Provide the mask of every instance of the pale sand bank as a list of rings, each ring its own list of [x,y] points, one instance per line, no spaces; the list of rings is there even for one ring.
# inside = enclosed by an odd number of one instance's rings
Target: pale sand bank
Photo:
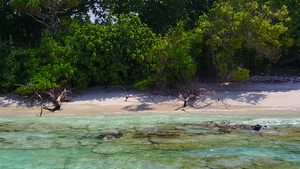
[[[205,87],[214,90],[220,98],[219,103],[214,96],[206,95],[199,97],[196,101],[191,100],[186,108],[182,108],[183,101],[180,101],[176,96],[156,95],[152,95],[150,96],[141,91],[132,90],[127,93],[134,96],[125,101],[125,92],[121,89],[115,89],[105,90],[102,88],[95,88],[79,92],[82,94],[75,95],[71,102],[62,104],[62,110],[52,113],[48,111],[44,110],[44,115],[50,116],[61,115],[86,114],[119,113],[147,113],[151,112],[162,113],[208,113],[221,114],[225,112],[224,110],[234,111],[237,110],[260,110],[264,109],[281,110],[295,110],[294,113],[300,114],[300,83],[288,84],[290,83],[278,84],[255,84],[246,83],[242,84],[225,85],[215,84],[199,84],[199,87]],[[40,106],[29,107],[28,100],[14,95],[2,95],[0,98],[0,116],[13,115],[38,115],[40,111]]]

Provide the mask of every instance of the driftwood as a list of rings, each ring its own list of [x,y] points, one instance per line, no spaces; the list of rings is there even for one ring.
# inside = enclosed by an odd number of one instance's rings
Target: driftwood
[[[71,93],[71,90],[64,89],[63,91],[59,91],[55,90],[55,88],[50,89],[48,92],[44,92],[50,96],[50,100],[52,100],[54,105],[54,108],[50,108],[45,105],[43,105],[43,109],[49,110],[49,111],[53,112],[60,109],[61,107],[61,102],[66,101],[68,101],[72,98],[67,95]],[[61,89],[59,88],[57,88],[57,89]]]
[[[219,102],[219,100],[220,100],[218,95],[214,92],[216,91],[206,89],[204,88],[192,88],[179,92],[179,94],[177,98],[182,101],[184,101],[183,107],[186,107],[187,106],[187,102],[192,99],[193,100],[195,100],[198,96],[205,95],[210,94],[208,95],[215,96]]]
[[[53,112],[60,109],[61,107],[61,102],[72,100],[70,99],[72,98],[67,95],[70,94],[71,94],[71,90],[67,90],[67,89],[62,90],[62,88],[54,88],[50,89],[48,92],[44,92],[50,96],[50,100],[53,102],[54,106],[54,108],[50,108],[43,104],[44,100],[42,96],[35,88],[31,80],[29,83],[29,85],[30,87],[27,86],[22,84],[15,84],[16,86],[20,86],[25,88],[31,90],[33,94],[31,100],[32,100],[31,105],[33,105],[33,101],[35,100],[36,96],[39,98],[40,102],[41,111],[39,115],[40,117],[43,113],[43,109]]]
[[[55,102],[57,101],[53,102],[54,106],[54,108],[50,108],[45,105],[43,105],[43,109],[49,110],[49,111],[53,112],[60,109],[61,107],[61,103],[59,102]]]

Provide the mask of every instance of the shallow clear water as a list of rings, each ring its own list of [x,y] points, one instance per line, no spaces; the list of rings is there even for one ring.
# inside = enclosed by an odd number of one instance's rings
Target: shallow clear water
[[[146,113],[108,115],[110,114],[94,115],[52,116],[37,117],[33,116],[10,116],[0,117],[0,168],[110,168],[285,168],[300,168],[300,114],[290,111],[278,110],[272,115],[266,112],[272,110],[264,110],[259,114],[246,111],[241,114],[230,112],[222,112],[222,116],[217,113],[195,114],[164,114]],[[250,131],[249,126],[257,124],[269,126],[259,132]]]

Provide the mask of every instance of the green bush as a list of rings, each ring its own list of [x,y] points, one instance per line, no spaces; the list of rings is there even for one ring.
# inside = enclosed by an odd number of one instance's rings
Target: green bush
[[[89,85],[107,85],[114,84],[133,85],[151,73],[151,63],[153,59],[151,54],[151,50],[156,42],[156,36],[146,25],[142,24],[137,16],[127,15],[125,16],[120,16],[112,22],[107,25],[91,24],[87,24],[82,26],[73,24],[74,34],[65,39],[65,44],[67,49],[70,50],[67,57],[72,61],[77,69],[75,75],[81,80],[76,82],[77,83]]]
[[[150,76],[151,72],[151,66],[154,59],[150,52],[157,40],[155,34],[145,25],[140,22],[138,16],[120,16],[113,22],[106,25],[92,24],[79,25],[76,21],[69,26],[69,32],[58,31],[52,38],[45,32],[42,38],[40,45],[38,47],[24,50],[24,49],[14,52],[12,56],[16,58],[24,58],[23,64],[23,77],[27,84],[31,78],[34,86],[40,91],[45,91],[46,89],[53,88],[65,83],[70,84],[74,87],[80,88],[97,85],[132,85],[142,80],[146,77]],[[17,90],[26,95],[25,88]]]
[[[196,67],[197,69],[196,63],[189,53],[190,53],[190,34],[184,31],[183,27],[182,22],[179,22],[176,28],[170,29],[164,38],[160,38],[159,42],[154,48],[154,63],[151,68],[156,72],[154,74],[143,81],[139,82],[136,87],[143,89],[150,85],[155,85],[156,87],[163,88],[169,87],[174,88],[180,87],[183,84],[189,83],[196,72]]]
[[[69,61],[65,57],[65,52],[63,47],[56,43],[54,39],[46,34],[44,34],[40,46],[36,48],[26,49],[21,49],[16,51],[11,54],[14,58],[22,58],[22,61],[20,61],[20,74],[18,74],[18,77],[23,80],[18,83],[27,84],[27,86],[31,79],[34,86],[37,90],[44,92],[47,89],[59,86],[61,84],[65,83],[74,78],[74,72],[77,68],[72,67]],[[22,94],[27,94],[32,92],[23,87],[21,87],[16,91]]]
[[[228,78],[232,78],[238,80],[240,80],[242,82],[247,78],[249,77],[249,70],[244,68],[238,67],[237,68],[237,69],[233,71],[229,74]]]
[[[196,35],[199,39],[203,39],[201,44],[202,49],[204,49],[203,54],[211,54],[211,60],[216,66],[218,73],[221,77],[227,77],[233,70],[239,70],[239,67],[244,67],[252,65],[256,66],[256,64],[246,62],[251,60],[254,61],[258,59],[249,59],[248,57],[258,57],[261,59],[266,59],[274,63],[276,63],[280,57],[282,48],[293,44],[293,39],[289,38],[288,29],[284,24],[290,21],[288,14],[287,8],[284,4],[279,10],[271,10],[268,5],[260,5],[255,1],[219,1],[219,3],[215,2],[213,7],[210,11],[208,15],[201,16],[199,20],[199,27],[195,29]],[[243,54],[239,54],[241,50],[243,50]]]

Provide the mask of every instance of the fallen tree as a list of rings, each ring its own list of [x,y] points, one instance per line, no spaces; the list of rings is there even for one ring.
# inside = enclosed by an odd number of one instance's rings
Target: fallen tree
[[[52,88],[45,92],[41,92],[36,89],[33,84],[31,80],[28,84],[29,85],[17,84],[14,85],[22,87],[25,89],[32,92],[28,92],[31,93],[31,106],[33,106],[33,103],[36,99],[37,97],[40,101],[40,105],[41,109],[39,116],[41,116],[43,113],[43,109],[48,110],[52,112],[59,110],[61,107],[61,102],[66,102],[71,100],[73,98],[68,95],[72,93],[71,90],[64,89],[61,87]],[[53,108],[49,108],[48,106],[44,105],[44,101],[43,96],[46,96],[44,95],[49,95],[49,97],[47,100],[48,102],[52,102],[54,106]]]
[[[67,90],[67,89],[62,90],[62,88],[54,88],[50,89],[48,92],[44,92],[50,96],[50,100],[53,102],[54,106],[53,108],[50,108],[45,105],[43,105],[43,109],[49,110],[49,111],[53,112],[60,109],[61,107],[61,102],[65,102],[70,101],[72,97],[68,96],[68,94],[71,94],[71,90]]]

